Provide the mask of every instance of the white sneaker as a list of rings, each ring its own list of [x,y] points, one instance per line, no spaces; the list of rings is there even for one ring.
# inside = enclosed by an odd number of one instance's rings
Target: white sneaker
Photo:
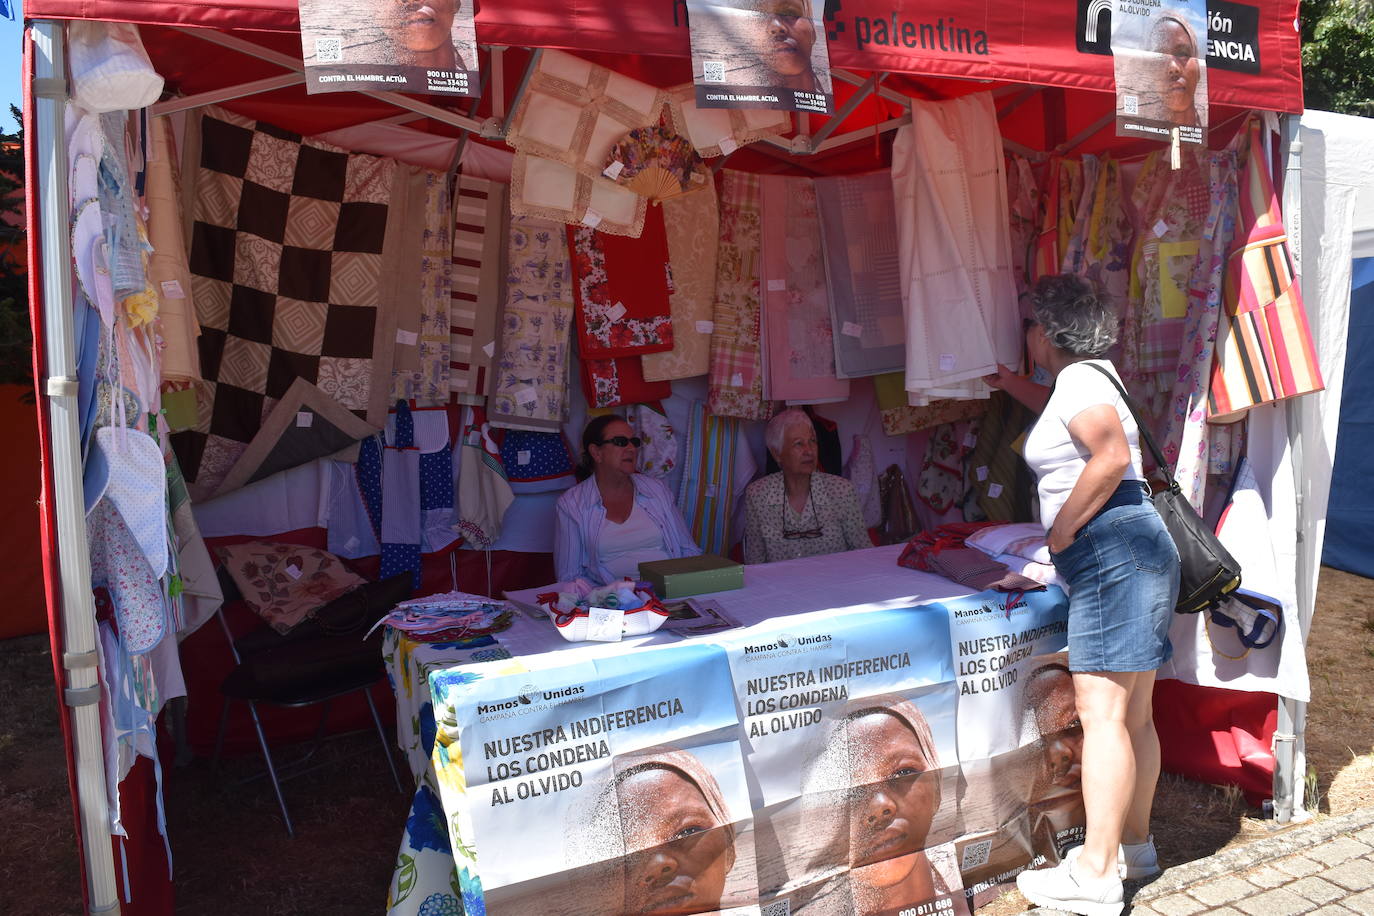
[[[1022,894],[1035,905],[1087,916],[1117,916],[1123,911],[1123,887],[1120,878],[1089,879],[1080,877],[1074,873],[1074,865],[1082,847],[1075,847],[1068,852],[1060,864],[1052,868],[1021,872],[1017,877],[1017,885]]]
[[[1118,857],[1118,873],[1123,880],[1140,880],[1152,877],[1160,873],[1156,848],[1151,834],[1143,844],[1121,844]]]

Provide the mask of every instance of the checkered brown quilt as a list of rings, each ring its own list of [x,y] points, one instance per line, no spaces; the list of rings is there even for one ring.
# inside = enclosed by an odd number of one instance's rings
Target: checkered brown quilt
[[[401,252],[399,216],[390,205],[397,168],[393,160],[347,152],[276,127],[212,108],[203,113],[198,130],[188,130],[187,208],[193,215],[188,248],[196,312],[201,328],[199,351],[204,382],[198,383],[199,425],[172,438],[193,497],[213,493],[260,427],[267,414],[297,378],[306,379],[347,408],[378,426],[385,420],[394,354],[396,268]]]

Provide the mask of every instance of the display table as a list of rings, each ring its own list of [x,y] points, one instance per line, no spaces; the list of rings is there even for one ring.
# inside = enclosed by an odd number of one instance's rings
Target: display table
[[[896,566],[899,545],[746,568],[744,589],[710,595],[741,628],[688,640],[664,631],[616,643],[567,643],[549,621],[520,613],[499,646],[418,646],[388,633],[386,662],[398,696],[398,734],[415,770],[434,730],[433,752],[422,770],[388,899],[389,912],[401,914],[484,912],[562,912],[547,895],[571,900],[566,912],[696,911],[685,896],[670,903],[636,896],[631,862],[686,841],[649,835],[624,819],[630,785],[671,772],[699,789],[714,822],[700,829],[729,847],[711,859],[717,870],[693,885],[717,909],[787,901],[789,909],[885,911],[895,898],[864,874],[915,856],[922,862],[897,889],[932,912],[966,911],[964,885],[997,866],[1009,843],[1023,865],[1030,857],[1029,803],[1039,790],[1034,710],[1028,715],[1023,686],[1045,657],[1063,650],[1067,602],[1058,588],[1019,596],[972,593],[949,579]],[[878,855],[862,867],[829,867],[826,848],[798,848],[790,839],[834,833],[859,785],[918,784],[928,803],[922,830],[907,831],[921,846]],[[859,773],[861,753],[834,755],[870,724],[902,721],[921,747],[920,774]],[[512,658],[482,658],[503,646]],[[573,828],[587,834],[575,842],[564,835]]]

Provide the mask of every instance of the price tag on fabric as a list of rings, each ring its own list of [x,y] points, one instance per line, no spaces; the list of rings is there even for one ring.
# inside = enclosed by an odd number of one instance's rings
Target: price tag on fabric
[[[698,334],[712,334],[714,331],[714,325],[713,321],[707,320],[701,320],[695,322],[695,328]]]
[[[284,567],[284,572],[293,579],[299,579],[302,574],[302,569],[298,566],[293,564],[289,564]]]
[[[523,406],[528,406],[534,404],[537,399],[537,393],[533,387],[527,387],[516,392],[514,396],[517,403]]]
[[[617,302],[609,308],[606,313],[608,318],[612,321],[619,321],[626,313],[627,309],[623,302]]]
[[[481,348],[488,358],[493,358],[494,354],[494,341],[490,341]]]
[[[862,325],[852,322],[847,321],[842,324],[841,332],[843,335],[855,338],[861,338],[863,330]]]
[[[988,488],[988,497],[994,499],[999,498],[1004,489],[1003,485],[996,483],[991,483]]]
[[[741,373],[734,373],[731,378],[730,387],[740,388],[744,387],[744,381]]]
[[[298,411],[296,418],[296,426],[299,428],[307,428],[312,427],[314,414],[310,411]]]
[[[717,484],[712,483],[707,485],[706,490],[707,496],[713,498],[717,496],[719,489]]]
[[[185,294],[183,289],[178,280],[169,280],[161,281],[160,286],[164,297],[170,299],[185,299]]]
[[[396,332],[396,342],[403,345],[412,346],[417,344],[418,340],[418,332],[410,331],[398,328]]]
[[[1160,237],[1166,234],[1170,228],[1167,222],[1160,218],[1152,228],[1155,236]]]
[[[345,543],[343,549],[348,552],[351,552],[360,546],[360,540],[355,536],[351,536]]]
[[[602,216],[597,211],[588,208],[582,220],[583,225],[592,228],[596,228],[602,220]]]
[[[624,170],[624,163],[618,160],[614,160],[604,169],[602,174],[606,177],[612,180],[616,180]]]
[[[963,441],[963,447],[971,449],[977,445],[977,437],[971,430],[965,434]]]
[[[975,471],[975,475],[980,482],[986,481],[989,474],[989,468],[986,466],[979,466]]]
[[[531,460],[531,452],[528,450],[521,450],[517,452],[517,461],[518,465],[528,465]]]
[[[940,354],[938,362],[940,371],[952,371],[956,368],[957,362],[957,358],[955,354]]]
[[[691,183],[696,184],[703,183],[706,179],[706,173],[698,170],[692,173],[690,179]]]
[[[587,640],[609,642],[617,642],[622,640],[624,611],[620,609],[593,607],[589,609]]]
[[[767,288],[769,292],[786,291],[786,279],[773,278],[775,279],[769,279],[767,283]]]
[[[719,147],[722,155],[729,155],[738,149],[738,145],[733,136],[726,136],[719,141]]]

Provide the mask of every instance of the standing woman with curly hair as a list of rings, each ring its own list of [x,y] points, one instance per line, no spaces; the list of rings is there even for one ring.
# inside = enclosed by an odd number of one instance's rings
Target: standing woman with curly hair
[[[1042,413],[1026,441],[1025,458],[1037,476],[1041,517],[1055,569],[1070,587],[1068,645],[1078,718],[1083,730],[1081,783],[1086,817],[1085,844],[1069,851],[1059,866],[1018,875],[1018,887],[1032,903],[1090,916],[1115,916],[1123,907],[1122,878],[1143,878],[1159,871],[1148,822],[1160,766],[1159,744],[1152,717],[1152,693],[1157,669],[1172,654],[1167,633],[1178,590],[1178,554],[1150,499],[1132,413],[1106,373],[1117,374],[1104,354],[1116,341],[1117,316],[1087,281],[1071,274],[1042,277],[1032,292],[1033,318],[1026,331],[1030,356],[1055,379],[1049,391],[1001,368],[987,380]]]

